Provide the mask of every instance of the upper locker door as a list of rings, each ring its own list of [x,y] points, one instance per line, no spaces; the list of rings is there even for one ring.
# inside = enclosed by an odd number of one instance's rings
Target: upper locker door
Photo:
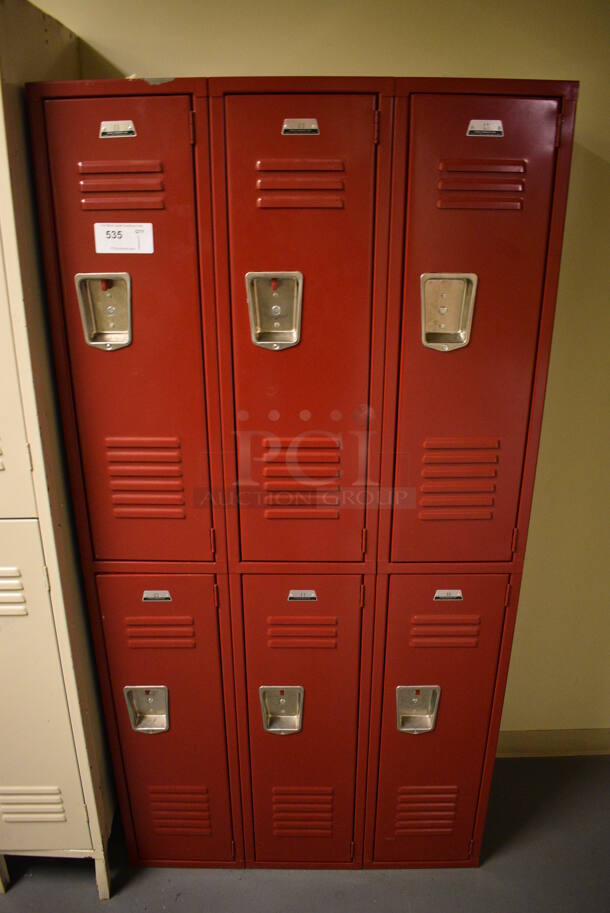
[[[406,259],[396,465],[397,506],[393,515],[392,560],[510,560],[512,535],[516,518],[537,339],[552,188],[558,106],[555,100],[501,97],[424,95],[413,98],[411,114]],[[468,337],[468,294],[475,291],[469,342]],[[426,295],[423,309],[421,287],[425,282]]]
[[[204,401],[192,155],[189,134],[190,99],[186,96],[54,100],[46,102],[46,121],[68,345],[94,552],[97,558],[132,559],[211,559],[208,461]],[[86,334],[102,344],[99,348],[88,344],[76,292],[75,275],[80,274],[128,274],[131,287],[131,322],[127,318],[125,277],[84,280],[85,303],[91,315]],[[131,328],[131,342],[117,349],[104,349],[105,341],[126,343]]]
[[[249,560],[361,560],[364,516],[372,287],[372,256],[375,170],[374,121],[375,95],[275,95],[229,97],[226,104],[229,221],[234,370],[242,558]],[[244,279],[247,273],[264,273],[251,277],[252,327]],[[302,287],[300,330],[297,298]],[[309,135],[289,131],[311,129]]]

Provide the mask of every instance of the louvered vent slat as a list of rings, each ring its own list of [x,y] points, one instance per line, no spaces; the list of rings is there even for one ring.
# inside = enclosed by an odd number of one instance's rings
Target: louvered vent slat
[[[432,614],[412,615],[410,619],[409,646],[416,648],[440,648],[451,647],[474,648],[478,647],[481,625],[481,616],[473,614]]]
[[[437,184],[438,195],[436,202],[437,208],[444,210],[493,210],[518,211],[523,209],[526,186],[525,178],[526,162],[522,160],[490,159],[444,159],[439,162],[438,170],[441,174]]]
[[[209,790],[202,786],[169,786],[157,785],[149,787],[149,799],[153,833],[164,836],[212,836],[212,829]]]
[[[272,787],[272,809],[273,837],[332,837],[334,821],[334,789],[330,787]]]
[[[194,649],[196,645],[194,617],[190,616],[160,616],[156,615],[146,616],[129,616],[125,618],[125,629],[128,647],[134,649]]]
[[[256,206],[263,209],[343,209],[345,204],[345,180],[336,177],[336,172],[345,172],[345,163],[341,160],[288,158],[284,159],[267,159],[256,161],[256,172],[280,172],[276,175],[272,174],[257,178],[255,184],[257,193]],[[329,172],[330,176],[324,177],[322,172]],[[307,172],[318,172],[313,177]]]
[[[340,441],[336,438],[327,437],[307,438],[263,438],[262,464],[264,517],[271,520],[292,519],[339,519],[341,506],[340,488],[341,462]]]
[[[450,835],[454,830],[458,798],[458,787],[454,785],[447,786],[408,786],[399,787],[397,793],[394,833],[396,837],[406,837],[422,835]]]
[[[292,649],[336,649],[338,644],[338,619],[334,616],[315,616],[311,615],[297,616],[267,616],[267,644],[269,648]]]
[[[428,438],[423,442],[417,506],[419,519],[424,521],[471,520],[490,520],[494,517],[496,481],[489,481],[496,478],[500,459],[500,439],[495,437],[454,437]]]
[[[78,184],[81,208],[86,211],[105,210],[157,210],[165,208],[165,199],[162,162],[157,160],[113,160],[111,161],[86,161],[77,163],[77,171],[79,175],[86,174],[94,177],[79,177]]]
[[[109,437],[105,438],[107,465],[113,515],[119,519],[183,519],[186,515],[181,444],[178,437],[135,437]]]
[[[0,568],[0,616],[23,616],[28,614],[26,599],[22,575],[18,566],[5,566]]]
[[[59,823],[67,820],[63,798],[60,788],[55,786],[5,786],[0,788],[0,819],[5,823],[19,824],[28,823]]]

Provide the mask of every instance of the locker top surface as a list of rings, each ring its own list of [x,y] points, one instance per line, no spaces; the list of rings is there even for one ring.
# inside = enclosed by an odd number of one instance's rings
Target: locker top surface
[[[30,99],[155,94],[191,94],[198,97],[220,97],[228,94],[311,92],[377,93],[386,96],[407,96],[414,93],[462,93],[512,95],[562,98],[574,100],[578,97],[579,81],[523,79],[431,77],[318,76],[260,76],[254,77],[238,76],[234,77],[218,77],[136,78],[42,82],[28,84],[27,88]]]

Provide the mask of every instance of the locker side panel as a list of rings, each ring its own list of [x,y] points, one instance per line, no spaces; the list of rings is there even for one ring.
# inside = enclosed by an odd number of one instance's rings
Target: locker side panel
[[[0,238],[0,269],[2,273],[0,284],[0,486],[0,517],[6,518],[17,517],[32,517],[36,515],[36,509],[23,415],[21,408],[21,402],[6,284],[4,280],[4,260]]]
[[[396,458],[396,506],[393,519],[392,559],[398,561],[510,560],[513,529],[516,519],[539,320],[554,168],[558,105],[555,100],[485,96],[420,95],[412,99],[408,185],[406,259]],[[426,347],[422,339],[421,276],[467,274],[478,277],[469,342],[464,347],[446,350]],[[426,341],[441,344],[453,339],[451,291],[444,285],[442,298],[430,298]],[[466,135],[484,120],[495,123],[498,135]]]
[[[243,593],[255,848],[256,862],[334,863],[351,861],[353,833],[361,615],[360,600],[361,580],[359,576],[310,575],[244,576]],[[285,689],[296,686],[303,687],[302,729],[284,735],[264,730],[260,686]],[[292,589],[315,591],[316,602],[287,601]]]
[[[504,575],[457,575],[447,576],[394,575],[390,581],[383,697],[381,745],[374,853],[374,862],[409,863],[467,861],[473,830],[495,678],[508,577]],[[431,731],[409,732],[398,730],[397,687],[411,686],[421,692],[428,686],[440,686],[435,726]],[[408,717],[408,705],[400,720],[404,728],[423,725]],[[437,599],[448,591],[461,592],[462,599]]]
[[[281,95],[229,97],[226,102],[227,177],[238,476],[240,503],[241,557],[246,560],[361,560],[366,476],[372,289],[372,259],[375,175],[374,95]],[[263,348],[253,342],[245,282],[247,272],[267,272],[269,302],[261,304],[261,317],[274,333],[273,271],[302,273],[302,311],[299,342],[285,349]],[[282,135],[285,119],[306,117],[316,119],[320,135]],[[277,325],[282,325],[287,307],[278,298]]]
[[[69,355],[94,552],[98,559],[211,559],[210,508],[197,262],[192,153],[189,136],[190,100],[186,97],[131,97],[45,101],[45,113]],[[75,287],[76,273],[128,273],[131,283],[131,344],[113,351],[87,345]],[[107,328],[121,317],[115,284],[102,293],[103,318]],[[135,136],[99,137],[104,124],[133,123]],[[119,235],[142,225],[128,252],[119,248],[126,242]],[[93,227],[99,224],[102,242],[110,252],[96,252]]]
[[[44,568],[44,560],[37,520],[0,520],[0,692],[3,696],[1,715],[0,780],[0,847],[5,851],[87,850],[92,846],[74,745]]]
[[[214,577],[199,575],[100,575],[97,579],[116,716],[138,851],[141,861],[224,862],[233,859],[230,797],[229,792],[217,612],[214,602]],[[167,688],[169,721],[168,730],[150,733],[133,729],[124,692],[126,686],[163,686]],[[142,601],[155,596],[160,600],[171,596],[171,601]]]

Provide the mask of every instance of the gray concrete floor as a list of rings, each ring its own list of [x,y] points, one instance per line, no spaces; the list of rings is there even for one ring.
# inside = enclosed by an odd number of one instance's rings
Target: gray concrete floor
[[[91,862],[8,857],[9,870],[14,882],[8,894],[0,899],[0,913],[84,913],[101,910],[111,913],[300,913],[452,913],[610,913],[610,762],[604,758],[528,759],[498,761],[495,769],[481,868],[462,870],[315,871],[163,869],[131,870],[121,866],[121,846],[114,847],[120,864],[114,875],[114,896],[108,904],[98,902]]]

